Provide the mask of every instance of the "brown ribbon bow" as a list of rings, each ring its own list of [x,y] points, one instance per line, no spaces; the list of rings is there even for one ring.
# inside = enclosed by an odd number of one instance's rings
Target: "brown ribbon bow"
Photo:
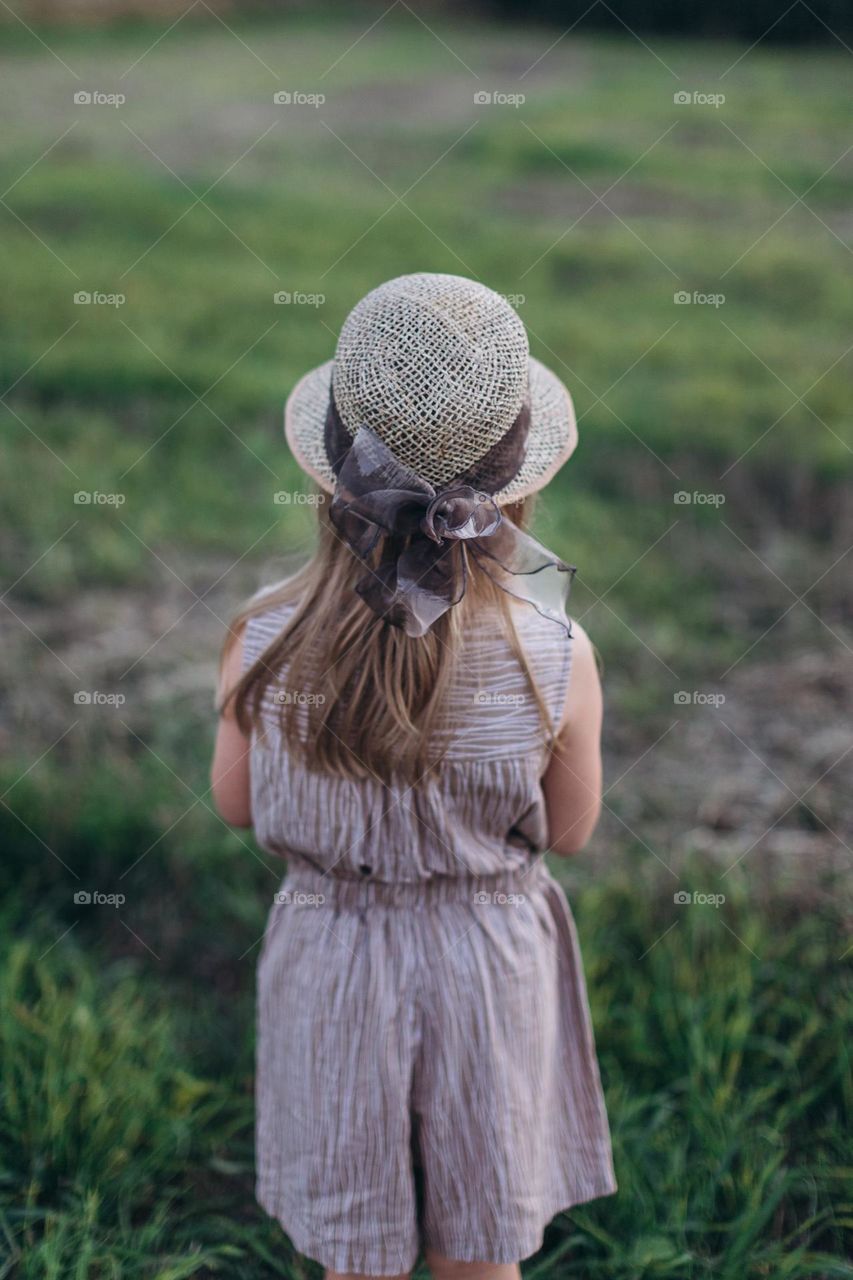
[[[360,427],[347,450],[336,461],[337,483],[329,510],[331,521],[361,560],[368,561],[381,536],[386,535],[379,563],[358,580],[355,590],[373,611],[411,636],[424,636],[439,617],[463,597],[467,582],[466,549],[485,572],[507,593],[531,603],[541,614],[570,629],[564,609],[574,568],[560,561],[532,537],[504,518],[492,497],[466,484],[453,484],[438,490],[403,463],[368,426]],[[524,590],[509,589],[500,572],[525,576]]]

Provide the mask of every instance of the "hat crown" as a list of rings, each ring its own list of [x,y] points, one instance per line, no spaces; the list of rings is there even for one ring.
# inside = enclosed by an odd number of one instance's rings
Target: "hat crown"
[[[475,281],[454,275],[421,273],[394,278],[368,293],[349,314],[341,330],[333,369],[333,390],[340,418],[351,436],[363,425],[369,426],[402,461],[435,486],[446,483],[481,459],[510,429],[522,406],[528,390],[529,348],[525,327],[504,297]]]

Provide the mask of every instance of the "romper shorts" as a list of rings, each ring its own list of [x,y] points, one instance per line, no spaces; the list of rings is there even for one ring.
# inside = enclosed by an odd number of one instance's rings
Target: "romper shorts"
[[[345,878],[300,865],[291,866],[270,915],[258,970],[257,1193],[261,1205],[281,1223],[297,1250],[334,1271],[393,1276],[411,1270],[425,1246],[456,1260],[513,1263],[539,1250],[546,1225],[563,1209],[616,1191],[608,1128],[574,923],[564,893],[540,858],[526,869],[490,876],[444,876],[401,884]]]

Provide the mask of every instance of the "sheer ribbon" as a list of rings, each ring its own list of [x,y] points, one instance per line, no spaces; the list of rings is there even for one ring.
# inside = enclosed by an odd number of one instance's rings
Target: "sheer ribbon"
[[[386,537],[379,560],[357,582],[355,590],[373,611],[411,636],[426,635],[436,620],[463,597],[467,586],[468,555],[504,592],[531,604],[539,613],[570,630],[564,608],[574,570],[503,516],[493,498],[483,490],[454,481],[438,490],[404,464],[371,429],[362,425],[346,448],[330,455],[338,479],[329,512],[332,523],[356,554],[369,565],[381,537]]]

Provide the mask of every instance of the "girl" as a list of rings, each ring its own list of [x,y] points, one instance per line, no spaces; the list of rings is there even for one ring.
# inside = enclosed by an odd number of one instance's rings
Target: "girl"
[[[335,358],[301,379],[286,404],[286,433],[292,452],[321,489],[318,548],[302,572],[250,602],[228,636],[220,680],[221,715],[211,778],[216,805],[227,822],[254,828],[262,847],[287,859],[288,870],[269,917],[258,971],[257,1199],[281,1223],[298,1250],[324,1265],[328,1276],[408,1276],[422,1245],[434,1277],[512,1278],[557,1212],[617,1189],[575,928],[565,896],[543,862],[544,851],[575,854],[595,829],[601,796],[601,694],[590,640],[563,610],[570,570],[525,532],[531,499],[573,451],[577,435],[571,400],[562,382],[530,355],[524,326],[505,300],[480,284],[456,276],[417,274],[389,281],[363,298],[342,327]]]

